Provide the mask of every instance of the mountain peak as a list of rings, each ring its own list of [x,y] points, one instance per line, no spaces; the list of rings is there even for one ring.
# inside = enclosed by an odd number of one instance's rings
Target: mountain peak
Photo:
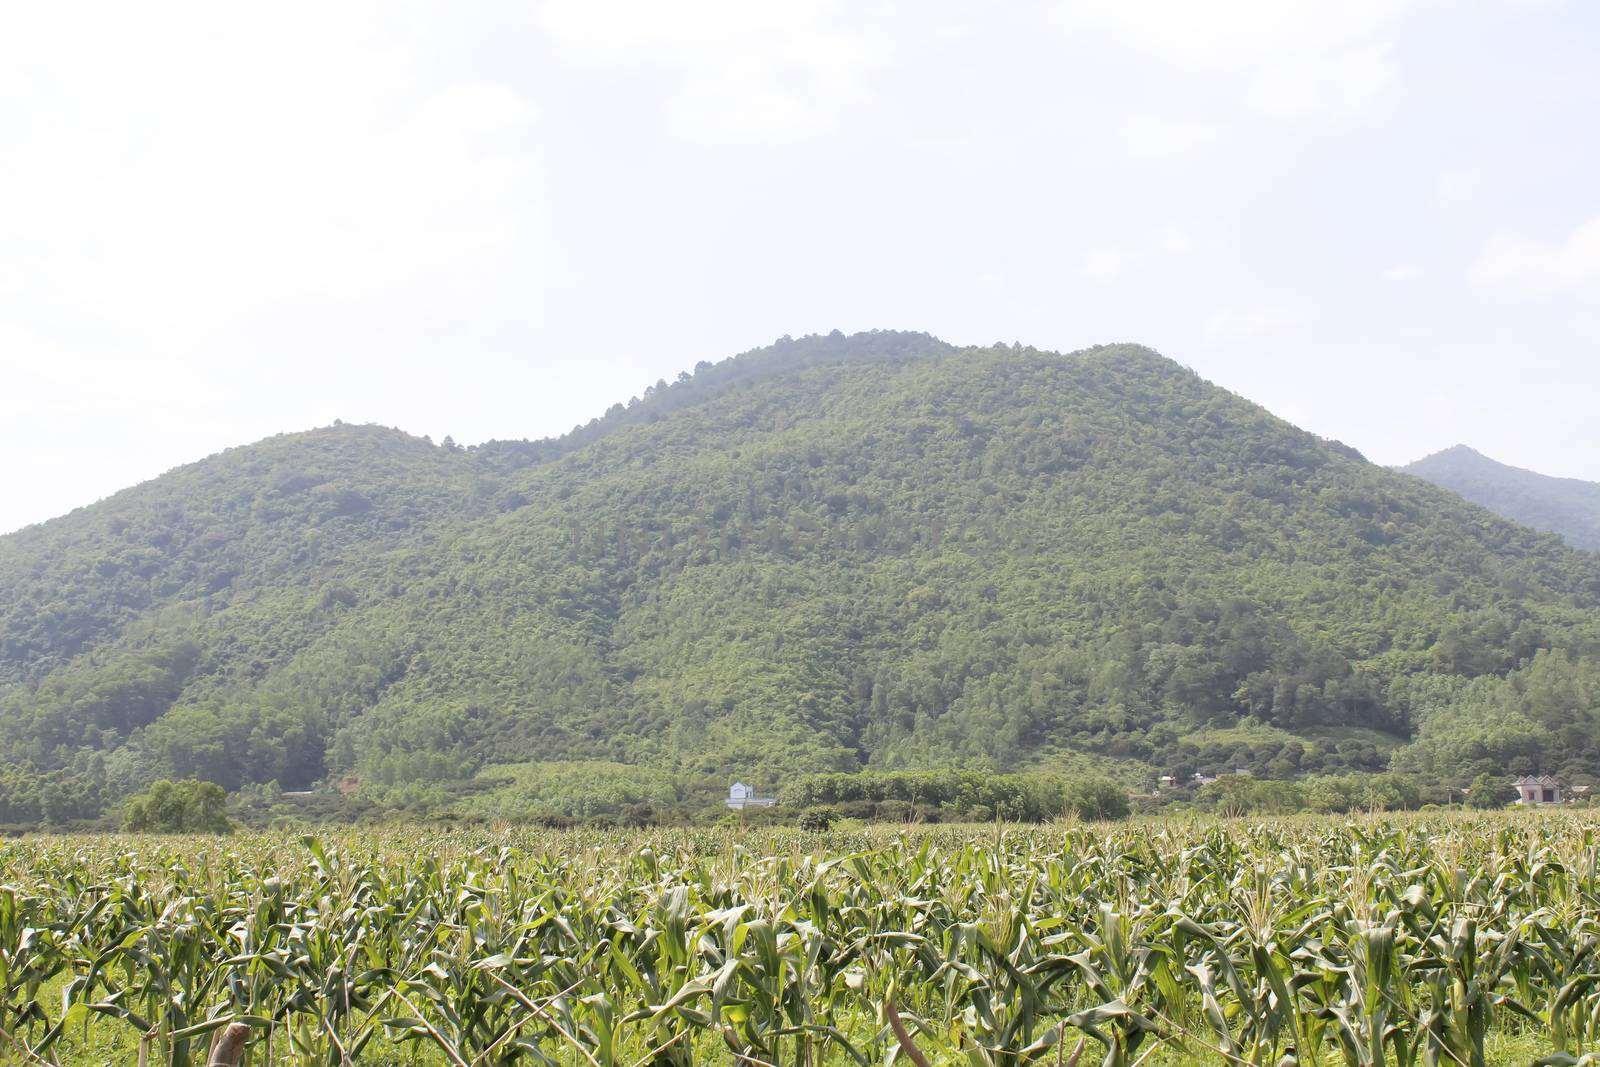
[[[1480,459],[1489,459],[1484,454],[1463,443],[1459,443],[1434,454],[1435,456],[1468,457]]]
[[[1600,484],[1569,478],[1558,478],[1502,463],[1466,445],[1455,445],[1399,469],[1451,490],[1510,519],[1541,530],[1556,533],[1576,547],[1600,550]]]

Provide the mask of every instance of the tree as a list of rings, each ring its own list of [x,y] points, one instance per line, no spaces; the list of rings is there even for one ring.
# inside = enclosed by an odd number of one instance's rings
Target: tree
[[[1475,778],[1468,789],[1466,802],[1468,806],[1480,809],[1497,809],[1505,806],[1511,798],[1509,785],[1503,779],[1487,773],[1482,773]]]
[[[222,787],[212,783],[190,779],[177,782],[162,780],[155,782],[146,793],[130,800],[122,829],[133,832],[170,833],[229,833],[234,828],[226,813],[226,794]]]
[[[837,820],[838,814],[837,810],[830,806],[819,806],[808,809],[800,815],[798,822],[799,829],[810,832],[827,832]]]

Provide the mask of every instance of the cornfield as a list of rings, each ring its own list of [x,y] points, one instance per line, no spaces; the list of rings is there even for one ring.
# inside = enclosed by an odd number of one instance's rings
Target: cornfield
[[[1600,1063],[1600,856],[1594,819],[1561,815],[1146,823],[845,833],[666,831],[644,833],[383,831],[300,838],[42,838],[0,844],[0,1063],[203,1064],[213,1035],[234,1021],[250,1025],[249,1064],[559,1064],[565,1067],[681,1067],[698,1062],[780,1067],[893,1063],[1018,1067],[1025,1064],[1487,1065],[1499,1035],[1515,1034],[1547,1064]]]

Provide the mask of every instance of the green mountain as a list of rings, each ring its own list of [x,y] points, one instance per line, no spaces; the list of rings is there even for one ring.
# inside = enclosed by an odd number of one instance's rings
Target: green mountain
[[[1455,492],[1510,519],[1538,529],[1557,533],[1574,546],[1600,552],[1600,483],[1549,476],[1499,463],[1464,445],[1458,445],[1414,462],[1400,469]]]
[[[296,786],[353,775],[371,797],[418,796],[502,763],[601,761],[690,780],[951,765],[1009,770],[1097,762],[1185,772],[1243,766],[1272,777],[1397,765],[1439,782],[1535,767],[1587,775],[1600,766],[1600,560],[1297,429],[1147,349],[1119,344],[1065,356],[1016,347],[958,349],[920,333],[793,339],[685,374],[559,439],[458,448],[371,426],[338,425],[227,451],[0,542],[0,823],[81,818],[161,777]]]

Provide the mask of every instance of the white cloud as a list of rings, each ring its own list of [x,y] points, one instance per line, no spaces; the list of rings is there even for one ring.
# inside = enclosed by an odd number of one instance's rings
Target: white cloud
[[[1060,10],[1068,33],[1108,32],[1126,44],[1186,70],[1241,80],[1250,106],[1266,114],[1283,118],[1310,114],[1349,119],[1374,103],[1395,73],[1384,34],[1417,0],[1342,0],[1338,3],[1302,0],[1063,0]]]
[[[393,36],[381,17],[368,21],[315,4],[280,5],[249,15],[197,3],[188,8],[162,7],[85,37],[69,14],[45,5],[22,23],[9,18],[0,64],[55,98],[49,122],[32,123],[26,110],[0,146],[0,240],[38,253],[34,269],[0,315],[68,313],[138,335],[168,355],[250,335],[295,316],[338,319],[361,307],[394,307],[400,329],[481,313],[504,284],[524,292],[518,315],[537,308],[542,203],[539,161],[531,138],[538,116],[532,104],[502,85],[427,79],[407,39]]]
[[[52,444],[50,462],[84,467],[72,475],[52,467],[53,481],[29,497],[26,518],[39,518],[228,444],[340,416],[398,419],[419,378],[439,366],[441,349],[479,355],[539,322],[554,252],[548,239],[537,108],[521,94],[482,75],[446,76],[437,62],[427,10],[397,19],[386,5],[295,2],[244,8],[196,3],[15,5],[0,9],[0,385],[10,402],[5,433]],[[78,454],[69,443],[78,437],[99,442],[99,459]],[[21,520],[0,500],[0,529]]]
[[[1206,4],[1187,0],[1065,0],[1066,18],[1109,28],[1134,45],[1180,65],[1196,67],[1227,67],[1292,54],[1327,54],[1368,40],[1413,5],[1414,0],[1345,0],[1336,4],[1313,0],[1210,0]]]
[[[1579,313],[1573,324],[1575,330],[1580,339],[1585,343],[1600,349],[1600,311],[1590,312]]]
[[[1420,280],[1423,275],[1422,269],[1414,263],[1401,263],[1393,266],[1384,271],[1382,276],[1385,281],[1396,284],[1407,284]]]
[[[1198,237],[1190,226],[1174,223],[1143,232],[1126,234],[1123,241],[1090,246],[1083,253],[1079,268],[1079,275],[1095,282],[1115,282],[1136,271],[1157,271],[1207,248],[1211,242]]]
[[[1084,253],[1079,272],[1083,277],[1100,282],[1117,281],[1137,269],[1155,269],[1196,252],[1201,245],[1189,227],[1177,224],[1170,224],[1142,234],[1130,234],[1124,243],[1091,246]]]
[[[677,135],[693,142],[778,143],[807,139],[833,130],[843,112],[863,94],[865,73],[885,58],[885,40],[862,25],[858,10],[837,0],[684,0],[670,4],[652,0],[546,0],[540,11],[542,25],[561,50],[582,61],[630,67],[667,69],[679,82],[665,106],[668,125]]]
[[[1083,272],[1086,277],[1099,281],[1112,281],[1122,276],[1134,264],[1136,257],[1134,253],[1124,248],[1107,246],[1091,249],[1085,257]]]
[[[1208,124],[1167,119],[1154,116],[1135,116],[1124,122],[1119,132],[1119,139],[1127,154],[1143,158],[1170,158],[1184,155],[1217,139],[1219,131],[1216,127]]]
[[[1591,301],[1600,301],[1600,216],[1581,224],[1561,243],[1552,243],[1507,232],[1497,234],[1490,238],[1476,260],[1472,272],[1472,280],[1481,286],[1515,298],[1538,299],[1575,295]]]
[[[1445,168],[1436,178],[1436,192],[1440,203],[1447,207],[1457,207],[1471,203],[1478,196],[1483,184],[1481,175],[1474,169],[1462,167]]]
[[[1249,90],[1249,101],[1263,114],[1279,118],[1319,115],[1337,119],[1351,119],[1366,111],[1377,101],[1397,72],[1390,58],[1391,46],[1385,43],[1339,52],[1297,63],[1271,63],[1261,68]]]
[[[1238,339],[1255,337],[1274,332],[1302,323],[1307,318],[1299,308],[1283,304],[1266,304],[1252,306],[1223,308],[1213,313],[1206,323],[1205,329],[1208,336],[1218,339]]]
[[[1186,254],[1195,250],[1198,243],[1196,237],[1188,227],[1177,224],[1170,224],[1156,231],[1153,238],[1155,246],[1161,251],[1176,255]]]

